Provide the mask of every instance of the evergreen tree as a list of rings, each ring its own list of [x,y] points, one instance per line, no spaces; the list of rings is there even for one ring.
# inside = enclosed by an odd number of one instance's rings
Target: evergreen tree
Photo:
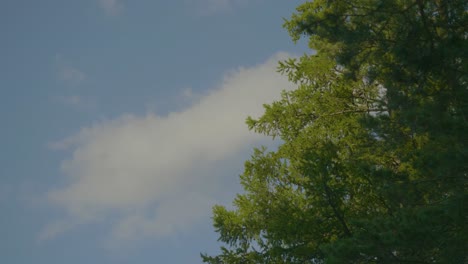
[[[298,86],[294,91],[283,92],[281,100],[265,106],[265,114],[258,119],[247,119],[249,129],[283,140],[278,150],[256,149],[240,178],[246,193],[236,196],[233,211],[221,206],[214,206],[214,226],[225,246],[218,256],[202,255],[203,261],[210,263],[468,263],[467,199],[468,161],[468,92],[467,37],[468,19],[467,2],[460,0],[315,0],[301,5],[285,25],[294,41],[306,36],[315,54],[280,62],[279,70]]]

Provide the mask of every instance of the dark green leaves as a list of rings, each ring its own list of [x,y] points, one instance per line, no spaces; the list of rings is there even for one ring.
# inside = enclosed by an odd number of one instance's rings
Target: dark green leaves
[[[207,263],[463,263],[468,261],[467,201],[468,163],[468,94],[467,35],[468,16],[466,1],[388,0],[315,0],[301,5],[285,25],[294,41],[306,36],[316,53],[280,62],[278,70],[298,86],[296,90],[283,92],[280,100],[265,106],[265,114],[258,119],[249,118],[246,123],[253,131],[281,139],[282,143],[275,152],[259,148],[246,163],[241,180],[245,192],[235,199],[232,211],[216,205],[214,212],[214,222],[221,241],[228,245],[217,257],[202,257]]]

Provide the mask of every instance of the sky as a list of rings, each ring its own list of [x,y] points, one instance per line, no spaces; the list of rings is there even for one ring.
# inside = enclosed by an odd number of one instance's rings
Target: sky
[[[263,111],[262,105],[278,99],[282,90],[294,89],[293,85],[276,71],[278,61],[310,52],[305,42],[293,43],[282,25],[302,1],[290,0],[182,0],[172,1],[138,0],[1,0],[0,5],[0,238],[0,262],[9,264],[158,263],[201,263],[200,252],[215,254],[220,246],[211,223],[211,207],[217,203],[229,207],[236,193],[242,192],[238,177],[254,147],[276,146],[272,139],[249,131],[245,123],[247,116],[259,117]]]

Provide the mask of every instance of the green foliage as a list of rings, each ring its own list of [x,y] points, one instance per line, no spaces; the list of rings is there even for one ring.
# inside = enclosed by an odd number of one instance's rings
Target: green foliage
[[[307,36],[316,54],[280,62],[279,70],[299,87],[295,90],[282,93],[281,100],[265,106],[265,114],[258,119],[248,118],[247,123],[251,130],[283,140],[276,152],[258,148],[247,163],[241,181],[246,193],[236,196],[233,211],[217,205],[214,209],[214,225],[220,236],[219,240],[227,245],[217,257],[202,255],[204,263],[468,263],[467,203],[468,157],[468,123],[466,118],[468,107],[468,76],[467,51],[468,3],[460,0],[315,0],[301,5],[285,25],[294,40]]]

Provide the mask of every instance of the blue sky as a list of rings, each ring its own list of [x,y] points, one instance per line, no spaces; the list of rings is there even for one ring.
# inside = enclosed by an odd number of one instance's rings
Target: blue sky
[[[287,18],[302,1],[271,0],[200,0],[161,1],[139,0],[60,0],[2,0],[0,4],[0,147],[0,236],[0,262],[9,264],[24,263],[46,264],[65,263],[200,263],[199,252],[215,253],[219,245],[211,224],[211,207],[215,204],[229,205],[236,192],[242,191],[237,181],[244,161],[248,159],[253,147],[272,144],[271,140],[249,132],[243,121],[248,115],[260,116],[263,104],[277,99],[281,90],[293,88],[287,80],[275,72],[278,60],[308,52],[305,43],[294,44],[282,26],[283,18]]]

